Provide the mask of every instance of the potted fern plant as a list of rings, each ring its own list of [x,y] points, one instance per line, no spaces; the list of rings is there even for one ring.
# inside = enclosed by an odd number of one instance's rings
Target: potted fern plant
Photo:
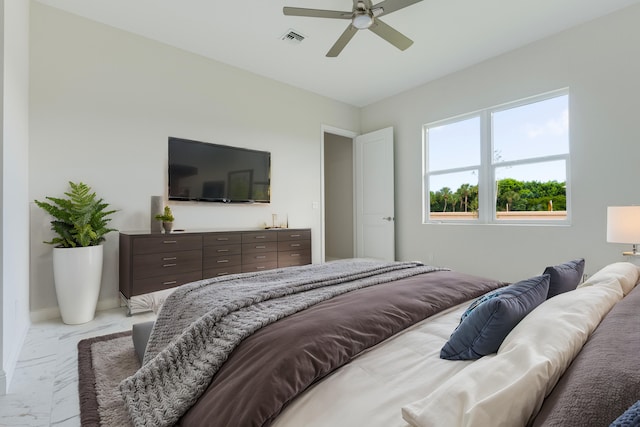
[[[109,205],[96,195],[87,184],[68,182],[71,190],[64,193],[68,198],[46,197],[49,202],[35,200],[36,204],[54,218],[51,222],[51,228],[57,235],[49,241],[44,243],[55,245],[53,249],[53,263],[56,294],[63,322],[69,324],[79,324],[93,320],[100,290],[103,258],[103,242],[107,233],[117,230],[108,227],[109,217],[116,210],[107,210]]]

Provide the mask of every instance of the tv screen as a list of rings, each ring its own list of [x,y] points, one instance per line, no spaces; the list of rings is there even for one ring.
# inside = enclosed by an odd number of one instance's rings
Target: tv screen
[[[169,200],[201,201],[231,203],[250,203],[255,202],[266,203],[270,202],[270,153],[267,152],[169,137],[168,146],[168,181],[169,189],[168,194]]]

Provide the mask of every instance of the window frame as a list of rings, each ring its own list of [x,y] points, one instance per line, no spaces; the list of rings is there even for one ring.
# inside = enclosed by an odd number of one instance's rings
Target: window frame
[[[493,133],[493,114],[562,96],[566,96],[570,114],[570,97],[569,88],[563,88],[484,109],[424,124],[422,128],[422,199],[422,224],[488,224],[511,225],[540,225],[555,226],[570,225],[572,213],[571,200],[571,143],[570,126],[568,130],[568,149],[567,153],[533,157],[496,163],[493,157],[494,148]],[[498,194],[496,176],[496,169],[512,166],[518,166],[544,163],[552,161],[565,161],[565,179],[566,215],[565,219],[497,219],[496,201]],[[429,171],[429,150],[428,141],[429,129],[470,119],[478,116],[480,120],[480,165],[476,165],[439,170],[433,172]],[[478,170],[478,217],[471,219],[431,219],[430,200],[430,177],[466,171]]]

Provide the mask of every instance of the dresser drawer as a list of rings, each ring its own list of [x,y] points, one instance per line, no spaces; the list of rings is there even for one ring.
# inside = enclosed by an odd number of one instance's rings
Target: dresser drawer
[[[142,255],[135,255],[133,258],[133,280],[144,278],[160,276],[167,274],[176,274],[202,270],[202,250],[193,250],[189,251],[167,252]]]
[[[293,251],[310,250],[311,248],[311,240],[291,240],[287,241],[278,241],[278,252],[286,251],[290,251],[295,250]]]
[[[269,231],[259,232],[242,233],[242,244],[248,243],[277,241],[278,236],[277,232]]]
[[[229,265],[221,267],[205,269],[203,271],[203,277],[204,279],[208,278],[212,278],[226,275],[233,274],[242,273],[242,267],[238,261],[238,265],[230,266]]]
[[[134,280],[132,283],[132,290],[131,295],[124,295],[128,298],[132,296],[145,294],[150,292],[154,292],[160,290],[173,288],[184,284],[200,280],[202,279],[201,269],[196,272],[194,272],[179,274],[172,274],[167,272],[165,275],[156,277]]]
[[[311,252],[309,248],[304,250],[296,251],[278,252],[278,268],[285,267],[302,265],[311,264]]]
[[[208,257],[204,259],[202,267],[203,269],[218,268],[228,268],[234,266],[239,266],[241,263],[242,257],[239,253],[236,255],[228,255],[216,257]]]
[[[262,242],[242,243],[242,254],[248,254],[264,252],[276,252],[278,249],[278,242],[274,241],[265,241],[267,242]]]
[[[311,230],[298,230],[292,229],[294,230],[282,230],[278,231],[278,242],[284,241],[299,240],[311,240]]]
[[[203,248],[203,258],[206,262],[206,260],[212,257],[227,256],[236,255],[240,255],[242,251],[242,245],[238,244],[230,244],[232,245],[211,246],[207,246]]]
[[[242,265],[248,264],[259,263],[271,262],[272,261],[277,263],[277,256],[278,256],[277,252],[264,252],[260,253],[252,253],[248,254],[242,253]]]
[[[193,250],[202,250],[202,236],[190,236],[166,235],[168,236],[141,238],[136,238],[133,242],[133,255],[180,251]]]
[[[238,244],[242,242],[242,233],[212,233],[214,234],[204,235],[203,238],[203,247],[212,246]]]
[[[274,261],[263,262],[248,264],[243,263],[242,268],[242,273],[274,269],[278,267],[277,260],[272,260]]]

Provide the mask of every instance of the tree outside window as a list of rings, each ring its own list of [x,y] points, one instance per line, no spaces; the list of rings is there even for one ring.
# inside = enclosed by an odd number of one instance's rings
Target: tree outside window
[[[529,223],[568,222],[569,116],[569,95],[567,90],[547,94],[424,126],[424,187],[425,191],[424,216],[425,222],[518,222]]]

